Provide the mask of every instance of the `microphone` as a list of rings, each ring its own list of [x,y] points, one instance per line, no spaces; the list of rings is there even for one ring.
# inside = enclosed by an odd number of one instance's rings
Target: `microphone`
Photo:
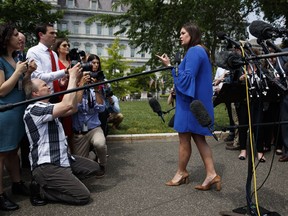
[[[216,34],[219,39],[221,40],[225,40],[225,39],[231,43],[238,48],[240,48],[240,43],[232,39],[225,34],[227,33],[221,32],[217,32]]]
[[[158,114],[158,117],[159,115],[164,123],[165,121],[163,117],[163,114],[160,103],[154,98],[152,98],[149,100],[149,104],[153,111],[154,112]]]
[[[190,109],[194,116],[202,127],[207,127],[217,142],[219,140],[213,131],[211,127],[212,121],[209,115],[209,114],[203,104],[200,100],[193,100],[190,105]]]
[[[215,55],[215,61],[216,65],[225,69],[229,70],[233,70],[237,69],[246,64],[245,60],[243,59],[241,55],[233,51],[221,51]]]
[[[255,20],[250,24],[249,29],[250,33],[257,38],[264,40],[269,39],[276,37],[282,37],[285,33],[287,36],[288,31],[287,29],[281,28],[276,28],[269,24],[263,21],[257,20]]]
[[[181,57],[180,52],[177,52],[175,56],[175,72],[176,78],[178,75],[178,67],[181,62]]]

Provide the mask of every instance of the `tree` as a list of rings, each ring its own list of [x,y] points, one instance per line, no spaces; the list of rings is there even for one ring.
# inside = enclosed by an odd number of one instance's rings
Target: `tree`
[[[267,0],[260,0],[256,1],[254,0],[253,2],[258,10],[257,12],[263,11],[264,15],[264,19],[269,20],[267,21],[273,22],[279,19],[283,20],[286,28],[288,21],[288,9],[287,11],[288,4],[287,0],[275,0],[271,1]]]
[[[15,24],[18,30],[22,32],[26,35],[27,45],[28,47],[35,44],[35,36],[34,34],[35,30],[35,26],[40,23],[49,23],[47,22],[53,23],[59,21],[63,16],[63,11],[57,11],[53,10],[53,6],[49,3],[38,0],[5,0],[1,1],[0,8],[1,19],[0,20],[2,22],[11,22]]]
[[[121,50],[125,49],[124,45],[120,45],[120,39],[116,38],[111,46],[107,48],[108,55],[108,59],[102,59],[102,66],[105,73],[105,75],[108,80],[115,79],[121,77],[128,74],[124,74],[129,68],[128,63],[129,65],[129,61],[125,61],[124,57],[120,54]],[[129,93],[129,85],[128,81],[121,81],[119,82],[115,82],[111,84],[114,93],[119,96],[124,96]]]

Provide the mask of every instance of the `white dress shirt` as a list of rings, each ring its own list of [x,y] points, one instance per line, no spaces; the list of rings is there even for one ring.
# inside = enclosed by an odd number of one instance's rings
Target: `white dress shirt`
[[[36,46],[30,48],[27,53],[27,58],[29,58],[29,61],[34,60],[37,66],[37,69],[32,73],[31,78],[38,78],[46,82],[50,87],[52,93],[54,92],[53,83],[53,81],[61,78],[65,76],[65,69],[59,70],[58,58],[57,54],[53,51],[52,50],[55,59],[57,71],[52,72],[52,68],[50,54],[47,47],[43,44],[39,42]]]

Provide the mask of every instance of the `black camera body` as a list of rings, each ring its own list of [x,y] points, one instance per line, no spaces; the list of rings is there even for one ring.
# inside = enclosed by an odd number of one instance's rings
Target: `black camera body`
[[[69,53],[69,57],[71,62],[71,67],[75,66],[79,61],[81,65],[81,66],[83,69],[83,71],[91,71],[92,69],[92,63],[90,62],[81,62],[81,56],[85,56],[85,51],[79,50],[77,49],[79,48],[74,48],[72,49],[71,49]]]
[[[94,72],[90,71],[89,73],[90,77],[98,80],[99,81],[104,81],[105,77],[104,73],[102,72],[104,71],[100,71]]]

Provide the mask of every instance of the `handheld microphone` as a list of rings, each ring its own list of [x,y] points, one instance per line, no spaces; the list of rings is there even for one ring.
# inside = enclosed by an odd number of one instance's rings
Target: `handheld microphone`
[[[200,100],[193,100],[190,105],[190,110],[194,115],[194,116],[202,127],[207,127],[215,139],[217,141],[219,140],[213,131],[211,127],[212,121],[209,115],[209,114],[203,104]]]
[[[216,34],[219,39],[221,40],[225,40],[225,39],[233,44],[238,48],[240,48],[240,43],[232,39],[225,34],[227,33],[221,32],[217,32]]]
[[[181,62],[181,57],[180,52],[177,52],[175,56],[175,72],[176,78],[178,75],[178,67]]]
[[[154,98],[152,98],[149,100],[149,104],[153,111],[154,112],[158,114],[158,117],[159,115],[164,123],[165,121],[163,117],[163,111],[162,111],[160,103]]]

